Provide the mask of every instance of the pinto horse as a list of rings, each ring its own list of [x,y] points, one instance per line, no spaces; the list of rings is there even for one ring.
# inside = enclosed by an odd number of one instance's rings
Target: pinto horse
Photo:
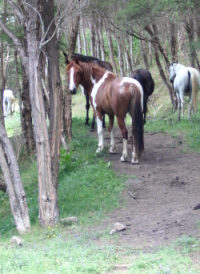
[[[97,120],[98,146],[97,153],[103,151],[104,145],[102,115],[105,113],[109,116],[109,132],[111,133],[110,150],[109,148],[110,153],[116,153],[115,143],[113,133],[114,116],[116,116],[119,128],[120,128],[123,139],[123,151],[120,160],[123,162],[127,161],[128,152],[127,148],[128,138],[128,132],[125,123],[125,117],[128,112],[132,119],[132,164],[137,164],[144,148],[143,129],[143,91],[142,87],[138,81],[134,79],[126,77],[118,77],[113,73],[105,70],[96,66],[92,66],[82,62],[72,61],[66,66],[66,73],[68,74],[69,84],[69,89],[72,94],[76,94],[78,85],[82,85],[89,94],[90,102],[95,111]]]
[[[107,61],[102,61],[99,59],[91,56],[87,56],[76,53],[74,53],[75,60],[76,60],[87,63],[92,65],[96,65],[102,68],[109,70],[109,71],[113,71],[113,68],[110,63],[106,62]],[[89,125],[89,110],[90,106],[88,93],[84,88],[83,92],[86,98],[86,120],[85,125]],[[95,115],[93,115],[93,117],[90,131],[94,131],[95,123]],[[69,64],[68,53],[67,55],[64,51],[63,53],[65,57],[65,63],[68,64]],[[105,129],[105,114],[103,117],[103,126]]]
[[[200,83],[200,81],[199,72],[195,69],[191,67],[185,67],[184,65],[177,63],[172,63],[169,68],[169,77],[170,81],[173,85],[178,101],[178,119],[180,119],[180,111],[182,107],[182,118],[184,114],[184,96],[189,96],[190,104],[190,118],[191,116],[192,109],[193,110],[195,114],[197,110],[197,93],[199,89]]]
[[[144,121],[144,125],[146,122],[146,114],[148,109],[147,108],[148,97],[153,93],[154,89],[154,81],[152,77],[150,72],[146,69],[141,68],[136,70],[131,73],[130,77],[136,79],[141,85],[143,89],[144,94],[143,101],[143,107]]]
[[[3,93],[3,104],[4,116],[7,117],[9,111],[11,116],[12,112],[12,106],[14,103],[14,108],[15,106],[15,102],[18,100],[14,97],[13,92],[12,90],[4,90]]]

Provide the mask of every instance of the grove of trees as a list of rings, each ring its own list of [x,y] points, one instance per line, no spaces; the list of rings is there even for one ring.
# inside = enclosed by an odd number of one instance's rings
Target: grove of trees
[[[12,89],[19,100],[22,134],[24,145],[23,149],[27,153],[36,153],[38,168],[38,190],[39,218],[42,226],[55,225],[59,220],[59,202],[57,197],[60,154],[61,145],[65,146],[67,154],[67,143],[72,139],[71,97],[67,89],[64,69],[65,65],[62,51],[69,52],[69,58],[73,60],[73,53],[75,52],[96,57],[110,62],[114,68],[114,72],[122,76],[128,76],[137,67],[142,66],[150,70],[152,65],[156,66],[165,87],[168,91],[172,105],[175,109],[173,90],[168,79],[168,68],[171,62],[180,61],[200,70],[198,55],[200,44],[200,24],[199,20],[200,4],[199,0],[169,0],[165,1],[141,0],[114,0],[110,1],[86,0],[5,0],[0,3],[0,80],[1,102],[3,98],[3,91],[7,88]],[[30,231],[30,223],[26,195],[21,182],[17,158],[5,130],[2,103],[0,109],[0,162],[2,174],[0,178],[0,190],[8,192],[11,208],[17,229],[21,234]]]

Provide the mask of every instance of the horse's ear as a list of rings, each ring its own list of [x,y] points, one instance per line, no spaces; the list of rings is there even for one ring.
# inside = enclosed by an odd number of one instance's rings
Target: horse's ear
[[[66,54],[63,50],[63,54],[65,58],[65,63],[68,65],[70,63],[68,59],[68,54]]]
[[[74,59],[74,60],[77,65],[79,65],[79,62],[77,58]]]

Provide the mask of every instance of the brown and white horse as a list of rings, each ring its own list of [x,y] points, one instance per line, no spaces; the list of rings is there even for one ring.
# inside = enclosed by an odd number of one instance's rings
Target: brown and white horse
[[[109,117],[109,132],[111,133],[110,150],[109,148],[110,153],[116,153],[115,143],[113,133],[114,116],[116,116],[119,128],[120,128],[123,139],[123,151],[120,160],[124,162],[127,161],[128,151],[127,147],[128,137],[128,132],[125,123],[125,117],[128,112],[132,119],[132,163],[137,164],[144,148],[143,131],[143,91],[142,87],[138,81],[134,79],[126,77],[122,77],[118,78],[114,73],[105,70],[96,66],[92,66],[78,61],[71,61],[66,68],[66,73],[68,74],[69,84],[69,89],[72,94],[76,94],[77,89],[79,84],[82,85],[89,94],[91,104],[94,108],[97,119],[97,126],[98,140],[99,140],[97,152],[101,152],[104,148],[103,128],[102,121],[102,116],[105,112]]]

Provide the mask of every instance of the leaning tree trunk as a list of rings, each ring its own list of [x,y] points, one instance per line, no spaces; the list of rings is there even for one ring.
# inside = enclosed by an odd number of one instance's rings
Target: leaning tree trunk
[[[159,49],[161,53],[164,58],[167,65],[168,67],[170,63],[166,55],[165,54],[163,49],[158,38],[157,33],[157,27],[154,25],[153,24],[154,33],[149,26],[146,26],[145,29],[150,35],[152,39],[152,41],[156,41],[152,43],[154,50],[154,54],[156,63],[162,79],[168,90],[171,102],[174,109],[176,108],[176,105],[174,99],[173,92],[172,88],[168,82],[160,61],[158,50]]]
[[[0,162],[1,168],[3,172],[6,184],[6,189],[9,196],[10,204],[12,213],[15,221],[16,227],[19,233],[27,233],[30,229],[30,222],[27,203],[25,190],[24,191],[20,177],[19,169],[16,157],[10,141],[3,126],[0,121]]]

